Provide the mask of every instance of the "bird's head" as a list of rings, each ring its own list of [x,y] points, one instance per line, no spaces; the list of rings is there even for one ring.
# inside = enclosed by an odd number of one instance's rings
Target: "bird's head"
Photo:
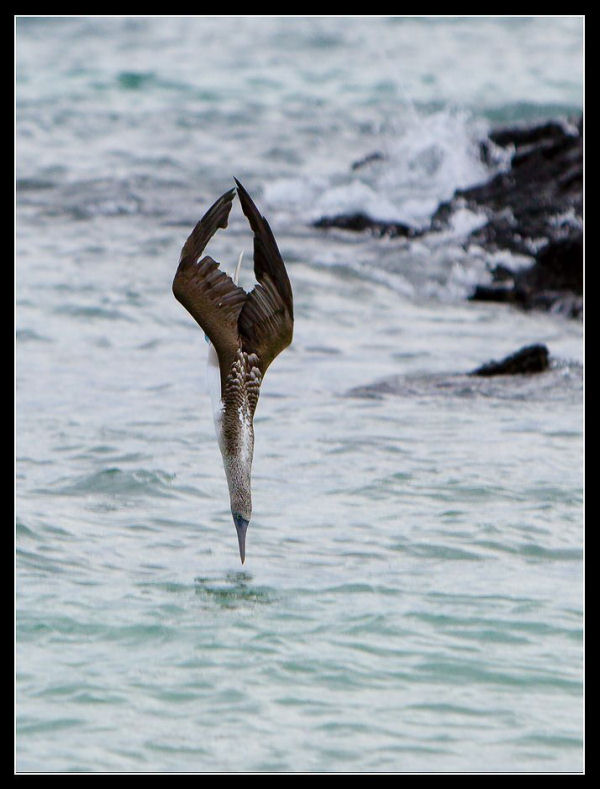
[[[238,538],[240,557],[242,564],[245,562],[245,544],[247,528],[249,523],[249,517],[247,518],[240,513],[232,511],[232,515]]]
[[[236,444],[228,452],[226,442],[222,442],[226,450],[222,450],[224,465],[229,491],[231,511],[238,538],[240,557],[243,564],[245,560],[245,543],[247,527],[251,517],[252,509],[251,484],[252,444],[253,437],[251,433],[243,452]]]

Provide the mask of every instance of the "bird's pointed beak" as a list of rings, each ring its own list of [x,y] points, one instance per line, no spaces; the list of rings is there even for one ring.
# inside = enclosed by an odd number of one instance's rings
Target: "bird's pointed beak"
[[[245,542],[247,529],[249,521],[238,514],[234,514],[233,518],[237,533],[241,563],[244,564],[245,558]]]

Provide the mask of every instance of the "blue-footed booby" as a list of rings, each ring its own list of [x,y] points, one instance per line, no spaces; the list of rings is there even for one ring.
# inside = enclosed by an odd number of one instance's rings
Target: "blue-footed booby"
[[[232,188],[214,203],[196,225],[183,246],[173,285],[173,294],[202,328],[209,343],[208,364],[208,382],[212,399],[215,427],[229,490],[231,510],[237,533],[241,563],[245,562],[245,544],[247,527],[251,517],[251,471],[254,443],[253,419],[262,382],[267,369],[276,356],[291,343],[293,331],[293,300],[290,282],[271,228],[239,181],[234,178],[243,211],[254,234],[254,271],[257,283],[249,293],[237,285],[241,254],[233,279],[219,269],[219,264],[209,256],[199,257],[218,228],[226,228],[236,189]]]

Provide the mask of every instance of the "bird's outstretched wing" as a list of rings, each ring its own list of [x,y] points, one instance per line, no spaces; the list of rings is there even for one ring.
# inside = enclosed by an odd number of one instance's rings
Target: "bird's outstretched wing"
[[[238,180],[234,178],[242,207],[254,234],[254,270],[257,282],[253,290],[249,293],[238,317],[238,327],[243,350],[258,355],[262,377],[275,357],[291,343],[293,332],[293,299],[291,285],[275,239],[267,221],[259,212],[251,198]]]
[[[214,346],[218,356],[221,375],[221,391],[224,392],[226,377],[240,345],[238,326],[239,315],[248,297],[243,289],[235,285],[231,278],[219,269],[219,264],[208,256],[199,259],[208,242],[219,228],[226,228],[236,189],[231,189],[216,201],[197,224],[183,246],[177,271],[173,283],[173,292],[178,301],[184,306],[201,327]]]

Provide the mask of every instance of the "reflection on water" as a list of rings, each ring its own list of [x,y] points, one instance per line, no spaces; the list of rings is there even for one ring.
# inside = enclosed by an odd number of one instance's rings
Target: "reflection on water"
[[[241,570],[227,572],[223,580],[217,578],[195,577],[194,582],[196,595],[227,608],[235,608],[247,602],[265,604],[273,602],[276,597],[275,589],[267,587],[252,585],[253,576],[247,571]]]

